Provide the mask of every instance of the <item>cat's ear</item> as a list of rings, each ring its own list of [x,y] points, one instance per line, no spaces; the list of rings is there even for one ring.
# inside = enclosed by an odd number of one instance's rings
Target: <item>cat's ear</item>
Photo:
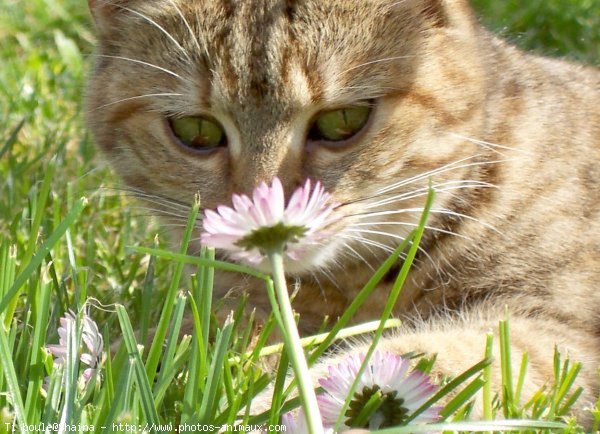
[[[469,25],[473,23],[474,16],[468,0],[413,0],[413,7],[417,7],[421,15],[425,17],[430,25],[434,27],[453,27]]]
[[[102,34],[107,33],[114,27],[115,19],[131,1],[125,0],[88,0],[88,5],[98,31]]]
[[[443,27],[447,26],[448,22],[448,18],[443,4],[443,0],[425,0],[421,2],[421,13],[427,17],[429,22],[435,27]]]

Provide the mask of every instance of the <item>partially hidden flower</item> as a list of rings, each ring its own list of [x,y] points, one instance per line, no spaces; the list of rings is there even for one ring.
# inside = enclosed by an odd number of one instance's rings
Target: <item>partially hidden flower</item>
[[[270,187],[263,181],[253,192],[252,197],[234,194],[232,198],[233,207],[222,205],[217,207],[216,211],[206,210],[204,217],[204,232],[201,236],[201,240],[204,245],[229,251],[233,258],[255,265],[261,263],[268,252],[275,250],[283,249],[288,257],[295,261],[301,259],[308,247],[316,245],[327,235],[324,229],[333,222],[332,211],[336,205],[331,202],[331,196],[318,181],[313,187],[311,181],[307,180],[304,185],[296,189],[286,205],[283,188],[280,180],[275,176]]]
[[[410,364],[408,360],[390,353],[375,351],[360,379],[349,408],[342,419],[346,428],[359,428],[376,429],[404,425],[413,412],[428,400],[437,389],[428,376],[416,370],[410,371]],[[349,392],[364,359],[365,354],[352,354],[336,366],[329,366],[329,376],[319,381],[325,392],[317,397],[324,425],[334,425],[337,421]],[[428,423],[437,421],[442,407],[432,406],[415,417],[410,423]],[[367,403],[373,399],[379,400],[375,410],[365,419],[361,413]]]
[[[296,414],[289,412],[281,416],[281,425],[286,428],[282,431],[288,434],[308,434],[308,429],[304,413],[301,409]],[[324,434],[333,434],[334,432],[333,426],[323,426],[323,430]]]
[[[95,373],[101,361],[103,353],[103,338],[99,331],[97,324],[91,318],[87,313],[84,313],[82,320],[82,340],[84,344],[84,349],[81,353],[80,357],[80,361],[88,366],[82,373],[82,379],[85,385],[88,383]],[[69,324],[71,329],[74,330],[76,325],[76,318],[74,313],[70,311],[60,318],[60,326],[58,330],[59,338],[59,345],[48,345],[47,348],[55,358],[54,362],[57,364],[65,364],[67,353],[67,343],[68,339],[67,330]]]

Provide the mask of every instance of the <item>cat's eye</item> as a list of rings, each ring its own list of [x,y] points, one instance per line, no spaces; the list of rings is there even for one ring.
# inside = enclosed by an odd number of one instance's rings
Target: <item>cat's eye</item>
[[[343,142],[353,137],[364,128],[370,118],[371,110],[371,105],[358,105],[319,113],[310,129],[308,138],[314,141],[337,142]]]
[[[221,125],[214,120],[204,117],[194,116],[189,117],[173,118],[169,120],[172,132],[183,145],[195,150],[206,151],[221,147],[226,145],[226,135]]]

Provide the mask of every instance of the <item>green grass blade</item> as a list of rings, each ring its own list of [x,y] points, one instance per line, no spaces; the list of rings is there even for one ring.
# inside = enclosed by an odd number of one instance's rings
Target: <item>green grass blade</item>
[[[187,336],[183,338],[181,343],[178,348],[173,360],[168,369],[165,370],[163,375],[161,375],[161,379],[155,384],[154,391],[154,398],[155,406],[159,408],[172,382],[173,378],[184,368],[185,364],[189,362],[191,336]]]
[[[62,394],[62,390],[63,366],[56,366],[51,375],[48,387],[47,396],[42,417],[41,422],[46,424],[58,421],[60,409],[60,402]]]
[[[133,360],[129,359],[124,363],[122,368],[119,373],[119,377],[116,383],[116,391],[114,399],[110,404],[110,410],[107,418],[101,421],[102,426],[104,426],[103,433],[108,434],[113,432],[112,425],[118,416],[123,413],[127,408],[128,402],[127,395],[132,390],[134,382],[134,377],[132,368]]]
[[[504,417],[509,418],[513,413],[514,395],[512,379],[512,367],[510,341],[510,332],[508,320],[500,321],[499,332],[501,364],[501,369],[503,404]]]
[[[9,348],[8,339],[3,327],[0,324],[0,360],[7,384],[10,401],[11,402],[16,420],[26,434],[29,432],[27,424],[27,414],[22,399],[19,383],[12,360],[12,355]]]
[[[482,378],[484,382],[482,395],[483,405],[483,416],[484,420],[492,420],[493,418],[492,379],[492,368],[491,364],[483,368]],[[486,343],[484,357],[486,359],[491,360],[493,356],[493,343],[494,337],[493,333],[488,333],[486,337]]]
[[[173,316],[173,320],[167,340],[166,345],[161,362],[161,369],[157,379],[157,383],[163,380],[163,376],[165,372],[169,371],[174,358],[184,313],[187,297],[180,295],[177,298],[175,309]]]
[[[32,203],[33,218],[30,229],[30,235],[24,255],[22,259],[19,273],[23,273],[23,268],[30,262],[35,252],[37,237],[41,227],[42,219],[46,212],[46,206],[51,188],[51,184],[56,170],[56,158],[52,158],[48,164],[46,170],[40,191],[38,195]],[[11,321],[18,302],[18,295],[15,295],[7,307],[5,314],[5,326],[8,327]],[[0,313],[3,309],[0,306]]]
[[[16,141],[19,134],[26,122],[28,118],[23,118],[12,131],[9,137],[3,146],[0,150],[0,161],[3,157],[7,151],[9,151]]]
[[[380,434],[412,434],[438,432],[444,431],[451,432],[484,432],[488,431],[501,432],[507,431],[550,430],[561,430],[567,427],[564,423],[542,421],[520,420],[500,420],[498,421],[464,422],[438,423],[434,424],[413,425],[391,428],[375,431],[373,432]]]
[[[41,396],[40,391],[44,378],[44,367],[42,357],[42,348],[45,343],[45,337],[47,330],[49,316],[51,287],[47,269],[43,274],[42,278],[40,282],[39,297],[36,303],[34,332],[33,339],[31,343],[31,354],[27,393],[25,405],[27,412],[27,418],[31,421],[38,420],[42,409],[38,407],[41,405]]]
[[[201,309],[202,340],[205,344],[209,342],[209,335],[211,314],[214,279],[214,268],[210,266],[203,267],[202,279],[200,282],[200,300],[202,300]],[[211,261],[215,261],[215,250],[211,248],[207,248],[201,258]]]
[[[339,331],[335,336],[335,340],[341,340],[357,336],[364,335],[375,332],[382,324],[380,320],[376,320],[344,328]],[[301,343],[304,348],[310,348],[323,342],[330,339],[331,335],[329,332],[308,336],[301,339]],[[260,346],[258,353],[260,357],[283,353],[282,352],[284,345],[280,343],[267,346]],[[400,320],[396,319],[388,319],[383,325],[383,329],[390,329],[397,328],[402,324]],[[256,349],[246,354],[246,357],[252,359]],[[241,357],[234,356],[231,361],[239,361]]]
[[[147,269],[142,286],[142,304],[140,318],[141,318],[140,329],[140,342],[146,344],[148,336],[148,331],[150,326],[149,322],[150,320],[153,296],[154,282],[153,284],[156,257],[150,254],[150,257]],[[158,245],[158,239],[156,236],[154,242],[156,248]]]
[[[217,395],[225,357],[228,350],[230,340],[233,329],[233,322],[231,317],[228,317],[222,329],[218,334],[215,345],[215,350],[206,382],[205,392],[203,396],[198,415],[198,419],[200,423],[209,423],[214,421],[216,407],[219,401]]]
[[[575,381],[580,372],[582,367],[581,363],[574,363],[573,366],[568,369],[561,381],[558,392],[556,398],[557,403],[561,402],[572,388]]]
[[[50,236],[42,245],[32,259],[18,276],[10,288],[0,302],[0,314],[4,312],[15,297],[20,289],[26,282],[38,266],[40,266],[45,257],[78,217],[86,206],[88,202],[86,198],[81,198],[76,203],[73,209],[69,212],[67,216]],[[5,316],[5,324],[10,325],[9,316]]]
[[[473,376],[482,372],[484,368],[488,366],[492,363],[492,359],[484,359],[465,371],[449,382],[437,392],[426,402],[407,418],[406,422],[409,423],[424,411],[431,406],[460,386],[468,379]]]
[[[212,267],[224,271],[245,274],[264,280],[268,279],[269,276],[252,268],[232,263],[221,261],[204,259],[196,256],[192,256],[180,253],[176,253],[164,250],[135,246],[128,247],[131,251],[155,256],[161,258],[171,260],[180,263]]]
[[[361,290],[336,323],[331,330],[316,349],[312,351],[308,359],[309,366],[313,364],[329,347],[336,338],[341,329],[343,329],[377,286],[382,279],[397,262],[399,257],[409,244],[416,234],[413,230],[407,237],[384,262]]]
[[[123,305],[117,305],[116,309],[124,340],[131,360],[134,373],[139,390],[139,397],[141,401],[143,411],[147,422],[156,426],[159,424],[159,417],[155,407],[149,380],[143,365],[130,321],[125,309]]]
[[[178,291],[179,283],[183,273],[184,266],[184,262],[177,262],[174,275],[173,276],[169,288],[165,297],[164,305],[150,350],[148,354],[146,365],[147,378],[150,383],[154,382],[164,342],[174,306],[174,302]],[[182,239],[180,250],[181,254],[187,252],[192,233],[196,225],[200,204],[198,197],[190,211],[185,232]]]
[[[197,304],[204,302],[208,292],[202,290],[197,288],[198,282],[196,276],[192,276],[192,281],[194,288],[194,293],[190,299],[194,328],[191,354],[188,366],[188,378],[184,392],[183,402],[182,423],[190,422],[195,411],[195,405],[199,400],[199,396],[205,385],[201,380],[208,376],[208,350],[209,342],[202,339],[203,321],[210,321],[210,318],[201,318]],[[198,303],[195,302],[197,297]]]
[[[572,407],[575,403],[580,397],[584,390],[583,388],[579,387],[564,401],[564,402],[560,407],[557,412],[557,416],[566,416],[572,409]]]
[[[521,398],[523,387],[526,377],[529,359],[528,352],[523,352],[522,356],[518,379],[517,378],[517,383],[515,388],[514,397],[514,401],[516,405],[519,405]]]
[[[17,253],[16,246],[12,245],[4,244],[2,246],[2,256],[0,259],[0,270],[3,272],[0,276],[0,298],[1,300],[8,291],[14,280],[16,272],[17,262]],[[0,319],[3,318],[4,313],[0,312]]]
[[[467,386],[456,395],[443,409],[440,413],[443,420],[447,418],[459,409],[468,403],[469,400],[482,388],[485,383],[482,379],[476,378]]]
[[[289,359],[287,352],[283,351],[279,359],[278,367],[273,392],[271,403],[271,412],[269,418],[269,424],[274,425],[279,422],[280,410],[284,397],[283,391],[289,366]]]
[[[415,230],[414,237],[411,241],[411,245],[404,262],[396,279],[380,318],[381,322],[372,339],[372,342],[357,373],[357,375],[349,391],[333,431],[338,431],[343,421],[344,415],[349,407],[357,387],[373,353],[383,333],[385,324],[391,314],[405,282],[419,248],[419,244],[423,236],[427,219],[435,198],[435,192],[430,186],[428,194],[418,226]]]

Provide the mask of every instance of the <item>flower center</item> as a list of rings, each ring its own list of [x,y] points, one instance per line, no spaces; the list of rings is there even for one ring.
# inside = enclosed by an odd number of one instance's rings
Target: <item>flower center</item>
[[[250,250],[254,248],[258,248],[263,253],[280,249],[288,243],[296,243],[304,236],[307,230],[305,226],[288,226],[281,222],[273,226],[267,227],[261,227],[254,230],[236,243],[236,245],[246,250]]]
[[[378,385],[363,388],[362,392],[356,392],[345,415],[348,419],[344,423],[351,428],[362,428],[377,429],[403,425],[408,416],[409,410],[403,406],[405,400],[397,396],[397,391],[393,391],[382,393],[379,406],[375,412],[371,414],[369,418],[366,422],[358,421],[359,415],[371,397],[381,390]]]

